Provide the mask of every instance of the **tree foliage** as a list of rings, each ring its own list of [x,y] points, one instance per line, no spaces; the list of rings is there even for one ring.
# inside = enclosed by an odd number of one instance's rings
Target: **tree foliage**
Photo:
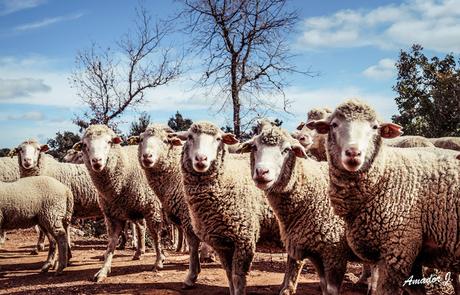
[[[151,117],[148,113],[144,112],[143,111],[138,119],[138,121],[131,122],[130,130],[128,136],[137,136],[144,132],[146,128],[147,128],[151,121]]]
[[[392,117],[394,122],[403,126],[404,133],[408,135],[421,135],[427,137],[460,136],[460,60],[456,61],[453,54],[447,54],[444,58],[434,57],[430,59],[424,55],[422,46],[418,45],[413,45],[410,52],[402,51],[400,53],[399,59],[396,65],[398,70],[397,82],[393,89],[399,94],[395,99],[399,110],[399,114]]]
[[[183,0],[184,8],[181,16],[189,20],[187,24],[187,31],[192,37],[191,45],[203,61],[204,71],[199,81],[201,85],[210,88],[216,99],[213,103],[218,105],[218,110],[222,111],[230,103],[233,114],[232,124],[235,135],[240,138],[242,128],[242,120],[246,118],[265,116],[268,110],[279,109],[280,104],[286,110],[290,104],[283,91],[288,84],[283,75],[287,73],[299,72],[291,61],[292,55],[287,44],[287,36],[293,29],[298,20],[296,11],[287,7],[288,0]],[[247,125],[251,123],[246,120]]]
[[[79,135],[69,131],[68,131],[61,132],[57,132],[55,138],[51,139],[49,139],[47,143],[50,149],[48,153],[52,155],[54,157],[60,160],[64,157],[67,151],[68,150],[72,148],[74,144],[80,141],[80,137]]]
[[[173,57],[172,48],[163,44],[165,38],[171,30],[170,25],[166,22],[154,21],[142,4],[137,10],[134,32],[128,33],[117,42],[114,51],[109,47],[104,49],[95,43],[88,49],[79,52],[76,58],[76,68],[73,72],[70,80],[71,84],[76,90],[82,102],[89,108],[82,116],[76,116],[74,122],[83,129],[90,124],[104,124],[116,129],[116,119],[126,110],[140,105],[145,99],[145,94],[147,90],[166,84],[180,75],[182,57]]]
[[[171,117],[168,121],[168,126],[175,131],[183,131],[188,130],[191,125],[193,124],[192,120],[185,118],[183,118],[182,114],[178,113],[180,112],[178,110],[175,115]]]
[[[0,151],[0,157],[4,157],[8,156],[8,155],[10,151],[10,149],[8,148],[1,148]]]

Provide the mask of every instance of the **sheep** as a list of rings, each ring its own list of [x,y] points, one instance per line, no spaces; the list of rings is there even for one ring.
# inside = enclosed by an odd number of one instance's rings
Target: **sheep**
[[[40,270],[45,273],[55,264],[56,241],[59,253],[58,266],[56,271],[56,275],[61,274],[66,266],[71,255],[68,246],[66,229],[70,223],[73,209],[73,196],[71,190],[65,185],[53,178],[46,176],[37,176],[33,177],[23,178],[13,182],[0,182],[0,230],[8,230],[26,228],[37,225],[47,234],[50,244],[47,260]]]
[[[134,260],[140,259],[141,254],[145,253],[145,220],[143,220],[141,224],[137,222],[135,223],[128,222],[125,226],[121,233],[120,238],[121,238],[119,246],[120,249],[125,249],[126,243],[128,239],[127,231],[130,226],[132,234],[132,247],[135,249],[139,249],[137,253],[133,258]],[[71,147],[66,153],[62,160],[63,162],[77,164],[84,164],[82,151],[77,151]],[[139,242],[138,240],[138,233],[143,233],[144,235]]]
[[[346,242],[343,221],[334,214],[327,197],[328,183],[328,164],[308,158],[303,146],[294,140],[285,130],[277,127],[263,129],[263,132],[242,144],[240,152],[250,153],[250,163],[252,178],[257,187],[264,191],[269,203],[276,215],[283,240],[288,256],[286,272],[280,294],[294,294],[296,290],[298,277],[303,266],[305,258],[309,258],[314,264],[320,277],[321,288],[324,294],[339,294],[340,287],[345,273],[348,260],[356,260]]]
[[[199,122],[192,124],[188,131],[180,132],[170,135],[185,141],[181,155],[182,182],[194,232],[204,242],[210,245],[217,254],[226,273],[229,285],[230,295],[246,294],[246,278],[253,258],[261,224],[264,218],[264,210],[269,207],[264,200],[263,193],[253,185],[250,174],[248,157],[234,154],[227,155],[226,145],[236,144],[238,141],[233,134],[224,132],[211,123],[207,122]]]
[[[17,160],[16,158],[6,157],[0,157],[0,181],[5,182],[10,182],[15,181],[20,178],[18,165],[17,164]]]
[[[65,155],[62,160],[63,162],[77,164],[82,164],[84,163],[83,158],[83,156],[81,152],[77,151],[72,148],[72,149],[67,150],[66,154]]]
[[[395,147],[405,148],[420,147],[435,147],[433,143],[428,139],[424,137],[420,136],[402,136],[397,138],[387,139],[383,140],[383,143],[388,146]]]
[[[297,139],[300,143],[306,147],[306,151],[318,161],[326,161],[326,150],[325,146],[326,142],[326,136],[322,135],[311,129],[307,127],[307,124],[312,121],[321,120],[327,118],[331,114],[331,110],[328,108],[312,108],[307,114],[307,123],[301,122],[297,128],[297,131],[293,132],[293,137]]]
[[[404,149],[389,147],[382,143],[382,138],[396,138],[402,133],[400,125],[379,122],[375,111],[367,104],[358,100],[348,100],[337,107],[331,116],[325,120],[310,122],[309,127],[314,128],[321,134],[327,134],[327,149],[330,181],[329,196],[335,213],[345,220],[346,235],[350,246],[359,258],[377,264],[378,273],[377,286],[377,294],[396,294],[404,288],[413,292],[424,292],[424,286],[402,286],[411,275],[420,275],[422,265],[446,271],[460,272],[460,244],[457,234],[460,229],[460,220],[457,213],[460,209],[460,173],[457,159],[444,150],[435,148],[418,148]]]
[[[82,151],[85,164],[90,176],[100,195],[100,205],[105,218],[108,235],[108,245],[104,256],[105,260],[101,269],[95,274],[94,279],[99,282],[105,279],[111,270],[111,264],[118,237],[126,221],[139,221],[145,218],[148,228],[152,235],[156,253],[155,270],[163,268],[163,262],[165,258],[162,252],[159,235],[162,223],[161,214],[161,204],[158,198],[151,189],[137,159],[137,148],[133,146],[123,148],[119,145],[123,140],[108,127],[104,125],[90,125],[86,130],[80,143],[75,145],[74,149]]]
[[[460,151],[460,137],[442,137],[440,138],[429,138],[428,140],[432,143],[437,147],[440,148],[453,150]]]
[[[187,205],[185,202],[181,178],[180,165],[181,150],[182,142],[176,138],[168,138],[168,134],[173,132],[171,128],[156,124],[150,124],[140,136],[131,137],[128,141],[134,144],[138,142],[138,159],[151,188],[161,201],[165,215],[169,221],[183,230],[189,247],[189,271],[184,282],[184,288],[189,288],[194,285],[201,270],[198,252],[199,250],[200,240],[193,231]]]

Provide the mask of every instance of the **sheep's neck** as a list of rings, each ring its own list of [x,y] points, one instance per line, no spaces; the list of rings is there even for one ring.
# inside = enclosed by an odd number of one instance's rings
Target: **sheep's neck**
[[[170,193],[178,191],[182,194],[182,185],[180,167],[180,150],[176,148],[169,148],[167,152],[163,153],[152,168],[146,169],[146,175],[150,186],[155,192],[159,198],[164,206],[170,198],[171,199]]]

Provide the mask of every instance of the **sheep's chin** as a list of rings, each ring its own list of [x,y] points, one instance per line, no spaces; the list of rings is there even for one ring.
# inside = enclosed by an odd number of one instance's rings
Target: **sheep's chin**
[[[141,165],[145,168],[152,168],[154,166],[154,162],[152,161],[141,161]]]
[[[196,172],[200,173],[204,173],[208,171],[210,167],[209,163],[198,162],[194,162],[196,163],[193,163],[193,168]]]
[[[33,164],[25,164],[25,163],[22,165],[24,169],[28,170],[32,168],[33,168]]]
[[[265,190],[268,189],[273,185],[274,181],[273,179],[269,180],[263,179],[255,179],[254,181],[256,185],[259,189]]]
[[[342,165],[347,171],[351,172],[355,172],[359,170],[362,166],[363,165],[363,161],[359,159],[344,159],[346,160],[342,160]]]

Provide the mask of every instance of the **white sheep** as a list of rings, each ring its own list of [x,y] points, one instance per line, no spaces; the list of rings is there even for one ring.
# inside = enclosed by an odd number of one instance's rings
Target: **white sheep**
[[[400,136],[402,137],[398,137],[389,139],[384,139],[383,142],[385,145],[393,147],[407,148],[418,147],[435,147],[435,145],[429,139],[422,136]]]
[[[82,164],[84,163],[83,159],[83,155],[81,151],[77,151],[72,148],[72,149],[67,150],[66,154],[65,155],[62,160],[63,162],[77,164]]]
[[[0,182],[0,230],[7,230],[28,228],[37,224],[42,231],[46,233],[50,242],[49,250],[47,259],[42,268],[42,272],[46,272],[55,264],[56,241],[59,255],[58,267],[55,274],[61,274],[71,256],[68,246],[67,235],[66,230],[70,223],[73,207],[73,198],[72,193],[68,187],[53,178],[45,176],[38,176],[20,179],[14,182]]]
[[[330,181],[329,195],[334,211],[345,220],[347,240],[354,253],[363,260],[378,264],[377,294],[397,294],[405,289],[410,292],[424,292],[423,285],[409,286],[402,284],[412,275],[421,276],[421,265],[437,268],[443,271],[460,272],[460,242],[457,237],[460,230],[460,219],[457,214],[460,210],[460,172],[456,158],[442,149],[432,148],[418,148],[404,149],[389,147],[382,144],[382,138],[394,138],[401,134],[401,127],[392,123],[382,123],[378,121],[376,113],[369,105],[357,100],[350,100],[340,104],[328,119],[309,123],[309,128],[315,128],[319,133],[328,134],[327,147]]]
[[[305,258],[309,258],[313,263],[320,277],[320,283],[323,294],[339,294],[341,284],[345,273],[348,260],[356,260],[346,241],[343,221],[334,214],[328,199],[328,187],[329,183],[328,166],[327,162],[319,162],[307,157],[304,147],[293,139],[286,131],[278,127],[271,127],[263,130],[260,134],[245,142],[241,147],[240,152],[249,152],[251,156],[251,167],[252,177],[256,185],[264,191],[270,205],[273,209],[278,221],[282,237],[288,256],[286,271],[280,294],[292,294],[296,292],[297,283]]]
[[[429,138],[428,140],[434,144],[434,146],[439,147],[437,148],[449,149],[453,150],[460,151],[460,137],[442,137],[440,138]]]
[[[152,235],[156,253],[155,269],[162,269],[164,257],[161,249],[159,233],[162,225],[161,212],[161,204],[154,192],[150,188],[137,158],[137,148],[132,146],[123,148],[119,145],[123,140],[108,127],[104,125],[91,125],[86,130],[80,143],[73,147],[83,152],[84,162],[94,184],[100,194],[100,204],[105,218],[109,240],[107,249],[104,256],[105,260],[103,266],[95,275],[95,280],[102,281],[110,273],[112,260],[118,237],[126,221],[140,221],[145,218],[148,228]]]
[[[193,124],[188,131],[175,133],[178,138],[186,141],[183,148],[181,159],[182,178],[186,200],[189,210],[194,231],[199,238],[208,244],[215,250],[226,273],[229,285],[230,295],[246,294],[246,278],[255,252],[256,242],[259,236],[260,226],[264,218],[264,210],[268,207],[261,192],[252,183],[249,166],[249,158],[241,155],[227,154],[226,145],[236,144],[238,141],[232,133],[225,133],[210,122],[199,122]]]

